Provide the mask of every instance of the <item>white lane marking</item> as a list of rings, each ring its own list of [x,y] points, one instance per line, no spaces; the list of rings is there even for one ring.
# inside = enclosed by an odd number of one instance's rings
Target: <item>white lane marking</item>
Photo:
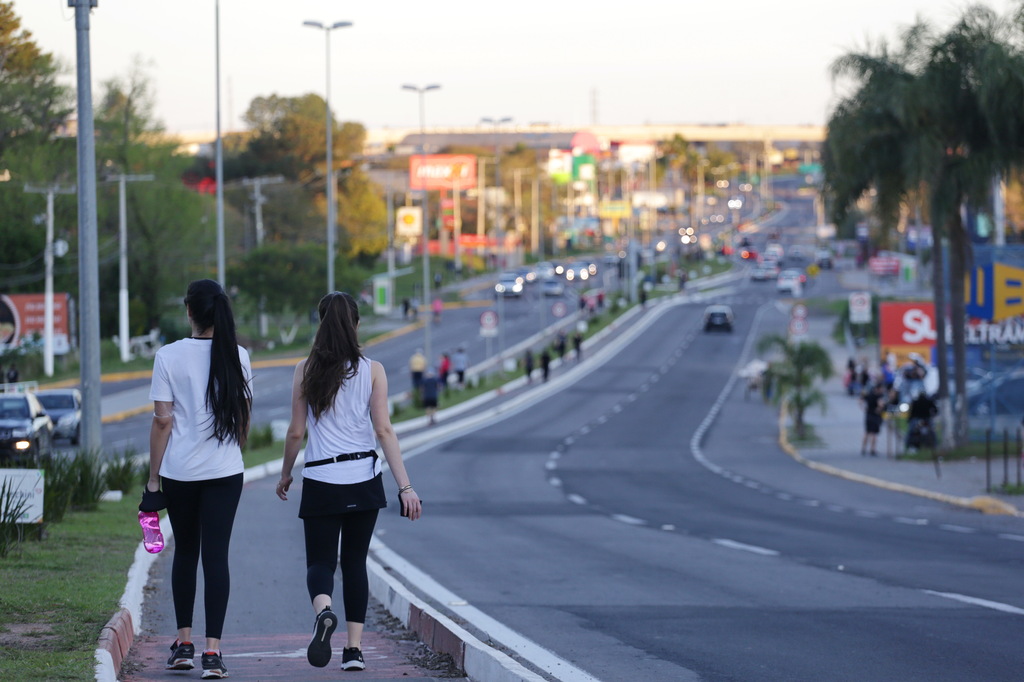
[[[581,435],[585,435],[589,433],[590,431],[590,427],[586,425],[584,425],[584,426],[580,428],[579,433]]]
[[[1024,542],[1024,536],[1017,535],[1013,534],[999,534],[998,536],[999,538],[1013,541]]]
[[[925,593],[969,604],[1016,615],[1024,615],[1024,609],[1002,603],[955,593],[950,593],[928,590],[924,590]]]
[[[615,520],[631,525],[647,525],[647,522],[645,520],[623,514],[612,514],[611,517]]]
[[[674,524],[663,524],[660,528],[665,531],[674,531],[676,527],[675,526]]]
[[[794,500],[793,496],[787,493],[777,493],[777,498],[782,500],[789,501]]]
[[[977,532],[976,529],[952,524],[943,524],[938,527],[941,529],[953,532],[969,534]]]
[[[572,502],[579,505],[587,505],[587,500],[583,497],[577,494],[573,493],[567,496],[567,499]]]
[[[562,483],[561,479],[556,477],[549,478],[549,482],[552,486],[557,487],[561,487]]]
[[[799,502],[806,506],[813,507],[817,507],[821,505],[820,501],[812,499],[806,499]]]
[[[844,513],[847,511],[845,507],[837,505],[829,505],[825,508],[830,511],[840,513]]]
[[[375,538],[373,548],[375,559],[393,569],[439,603],[451,605],[450,610],[485,633],[488,637],[511,649],[554,678],[566,682],[597,682],[597,678],[593,677],[566,660],[558,656],[471,605],[459,596],[453,593]],[[530,673],[526,679],[540,681],[541,677]],[[458,606],[459,602],[467,605]]]
[[[918,519],[906,517],[894,517],[894,521],[901,524],[908,525],[912,525],[921,526],[928,525],[928,519]]]
[[[545,468],[548,470],[552,470],[556,469],[558,465],[557,462],[553,461],[554,460],[549,460],[549,461],[545,463]]]
[[[859,510],[854,512],[856,516],[867,518],[878,518],[881,514],[871,511]]]
[[[779,556],[779,552],[771,549],[747,544],[727,539],[716,538],[712,540],[716,544],[729,548],[745,551],[764,556]]]

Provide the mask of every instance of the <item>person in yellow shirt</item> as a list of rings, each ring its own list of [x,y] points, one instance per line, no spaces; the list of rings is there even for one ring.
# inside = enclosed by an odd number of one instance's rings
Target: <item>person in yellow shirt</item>
[[[423,378],[427,365],[427,361],[422,350],[418,348],[410,358],[409,363],[413,391],[416,402],[418,405],[422,386]]]

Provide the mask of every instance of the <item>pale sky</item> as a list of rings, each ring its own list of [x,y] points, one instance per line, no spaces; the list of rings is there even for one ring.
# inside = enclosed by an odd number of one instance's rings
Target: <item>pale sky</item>
[[[331,106],[338,119],[358,121],[368,128],[419,126],[418,94],[400,89],[403,84],[441,84],[441,90],[425,94],[426,126],[474,126],[483,118],[511,117],[515,125],[541,122],[569,126],[660,123],[824,124],[837,95],[828,71],[835,57],[883,38],[890,40],[919,16],[943,30],[958,16],[963,0],[520,0],[502,3],[486,0],[339,2],[335,0],[219,0],[223,131],[242,129],[241,116],[255,96],[324,94],[326,58],[324,32],[301,25],[306,20],[354,23],[331,33]],[[136,57],[141,59],[155,91],[156,115],[172,133],[215,130],[215,0],[101,0],[91,14],[91,52],[94,97],[105,79],[127,76]],[[58,56],[68,69],[67,81],[73,85],[76,43],[74,11],[65,0],[14,0],[14,10],[42,48]],[[984,3],[1004,15],[1013,4],[1011,0],[988,0]]]

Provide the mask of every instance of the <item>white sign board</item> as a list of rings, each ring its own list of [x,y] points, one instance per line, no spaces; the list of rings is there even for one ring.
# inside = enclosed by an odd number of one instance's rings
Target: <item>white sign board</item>
[[[40,469],[0,469],[0,515],[6,518],[10,511],[19,510],[17,523],[39,523],[43,521],[44,504],[45,472]]]
[[[498,323],[499,319],[496,312],[488,310],[481,313],[480,318],[480,337],[495,337],[498,333]]]
[[[872,319],[871,300],[871,294],[868,292],[852,292],[849,296],[849,319],[851,324],[866,324],[870,323]]]

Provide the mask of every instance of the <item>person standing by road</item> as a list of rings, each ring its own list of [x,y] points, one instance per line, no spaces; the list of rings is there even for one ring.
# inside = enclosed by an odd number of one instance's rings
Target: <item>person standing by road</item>
[[[435,415],[438,407],[440,395],[440,381],[438,377],[434,372],[432,368],[428,368],[425,373],[422,384],[422,403],[425,414],[428,418],[429,425],[435,425]]]
[[[556,337],[555,344],[555,348],[559,356],[560,361],[564,362],[564,358],[566,350],[567,342],[566,332],[563,330],[559,330]]]
[[[885,408],[885,395],[878,383],[870,383],[862,397],[865,415],[864,434],[862,442],[861,455],[877,456],[876,445],[877,437],[883,421],[883,415]]]
[[[465,387],[466,372],[468,367],[468,357],[464,346],[459,346],[452,356],[452,368],[456,374],[458,387],[461,389]]]
[[[547,382],[549,378],[551,357],[549,350],[545,347],[540,356],[540,363],[542,371],[542,378],[543,382]]]
[[[427,361],[423,353],[422,349],[417,348],[413,355],[410,357],[409,364],[411,382],[415,400],[419,402],[423,375],[427,365]]]
[[[524,355],[523,364],[525,377],[528,384],[532,383],[532,373],[534,369],[534,358],[532,350],[527,349]]]
[[[574,332],[573,339],[573,345],[576,357],[576,362],[580,362],[582,359],[582,347],[583,337],[581,332],[578,330]]]
[[[172,670],[192,670],[195,648],[191,640],[198,562],[202,557],[206,616],[206,647],[201,657],[202,679],[227,678],[227,669],[222,660],[220,645],[230,590],[229,543],[242,489],[244,467],[241,449],[247,439],[251,418],[252,375],[248,353],[238,343],[229,299],[219,283],[208,279],[191,282],[184,301],[193,336],[161,347],[155,356],[150,395],[155,404],[150,437],[150,473],[145,490],[155,492],[163,488],[175,543],[171,582],[178,635],[165,668]]]
[[[315,616],[313,636],[307,648],[307,662],[316,667],[326,667],[332,656],[330,640],[339,620],[332,610],[334,574],[340,559],[347,642],[342,654],[342,670],[365,670],[361,644],[368,601],[367,553],[380,508],[387,506],[376,444],[380,446],[397,485],[401,514],[415,521],[421,514],[421,504],[406,471],[397,438],[389,417],[387,377],[382,365],[363,356],[357,337],[359,318],[358,304],[349,293],[333,292],[320,299],[318,310],[320,322],[309,357],[299,362],[293,375],[291,420],[286,434],[282,472],[275,493],[284,501],[294,479],[291,474],[304,437],[309,434],[304,456],[303,481],[299,511],[304,527],[307,572],[306,583]]]

